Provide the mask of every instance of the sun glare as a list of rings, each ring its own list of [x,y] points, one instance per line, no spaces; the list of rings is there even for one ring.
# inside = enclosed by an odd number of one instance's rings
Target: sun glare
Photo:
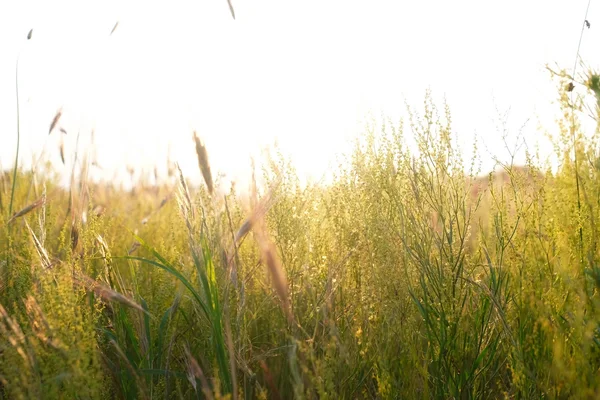
[[[571,68],[574,62],[579,8],[555,1],[481,3],[474,1],[373,2],[309,1],[293,3],[261,0],[235,3],[236,17],[233,21],[226,2],[193,0],[160,4],[152,2],[105,2],[93,6],[74,1],[59,1],[3,4],[0,19],[3,42],[1,70],[0,161],[4,169],[12,166],[16,141],[15,65],[18,57],[22,164],[30,166],[40,160],[48,160],[60,170],[70,171],[71,158],[62,163],[57,149],[62,145],[68,155],[92,149],[98,165],[91,173],[96,178],[122,177],[129,166],[141,173],[166,173],[167,158],[179,162],[198,182],[192,138],[194,129],[206,144],[215,170],[224,174],[227,180],[246,180],[249,176],[250,157],[260,158],[261,150],[276,143],[284,155],[291,157],[303,178],[317,179],[336,166],[336,156],[348,149],[352,139],[360,136],[366,121],[383,116],[397,122],[405,115],[406,105],[419,106],[428,88],[436,98],[446,99],[451,108],[455,130],[467,152],[474,137],[479,139],[485,169],[493,167],[491,155],[505,156],[498,120],[506,116],[510,133],[520,132],[533,150],[539,138],[539,124],[551,126],[556,111],[551,104],[555,91],[544,64]],[[597,30],[590,29],[580,51],[588,63],[599,60],[591,45],[598,42]],[[58,109],[63,109],[60,130],[47,134],[49,122]],[[542,142],[542,153],[548,155],[552,148]],[[26,41],[26,33],[33,27],[32,40]]]

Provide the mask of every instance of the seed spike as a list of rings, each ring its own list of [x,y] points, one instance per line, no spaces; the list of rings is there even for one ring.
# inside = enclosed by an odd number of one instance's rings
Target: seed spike
[[[213,183],[210,165],[208,161],[208,156],[206,148],[195,131],[194,130],[193,137],[195,143],[199,166],[205,182],[207,186],[208,190],[211,195],[213,194]]]
[[[62,108],[60,108],[56,113],[50,125],[49,132],[50,135],[52,131],[53,131],[60,119],[62,115]]]

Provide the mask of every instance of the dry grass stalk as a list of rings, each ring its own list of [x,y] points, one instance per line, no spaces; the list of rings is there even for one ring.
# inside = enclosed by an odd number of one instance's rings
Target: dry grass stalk
[[[235,20],[235,13],[231,0],[226,0],[228,1],[228,5],[233,19]]]
[[[281,302],[281,306],[289,322],[293,322],[294,319],[288,294],[288,287],[286,274],[278,256],[274,245],[267,236],[266,231],[262,228],[263,222],[262,219],[259,223],[259,229],[255,229],[258,238],[262,260],[266,265],[271,276],[273,286]]]
[[[235,236],[235,243],[239,244],[244,237],[251,231],[258,221],[261,221],[272,206],[274,202],[273,195],[280,183],[280,180],[275,181],[266,195],[258,201],[256,200],[257,195],[254,182],[253,189],[253,199],[252,203],[255,204],[251,215],[247,218],[239,229]]]
[[[41,262],[44,269],[49,269],[52,265],[47,252],[27,222],[25,224],[30,233]]]
[[[277,400],[281,399],[280,395],[270,370],[266,364],[264,360],[260,360],[260,366],[263,371],[267,385],[268,385],[271,392],[271,398],[275,400]]]
[[[190,232],[192,231],[192,222],[191,222],[194,218],[194,210],[192,204],[190,193],[184,177],[180,167],[177,165],[178,170],[180,179],[179,192],[177,198],[179,207],[187,227]]]
[[[63,165],[65,165],[65,161],[64,144],[64,140],[61,135],[61,138],[59,148],[60,157]]]
[[[132,244],[132,245],[128,251],[128,255],[130,255],[134,253],[135,251],[141,247],[141,245],[138,241],[134,241]]]
[[[205,397],[210,400],[214,398],[210,390],[210,387],[206,378],[201,368],[196,360],[192,355],[187,344],[184,345],[184,350],[186,357],[185,361],[188,371],[188,379],[197,392],[197,389],[195,379],[199,379],[202,386],[202,390]]]
[[[105,260],[110,259],[110,251],[108,246],[106,242],[102,236],[98,234],[96,236],[96,240],[99,245],[99,249],[100,253]]]
[[[193,211],[191,198],[187,184],[184,177],[181,169],[179,165],[177,165],[177,168],[179,172],[180,182],[180,193],[183,197],[185,207],[190,209],[190,211]]]
[[[20,210],[14,213],[12,217],[8,220],[7,224],[11,223],[16,219],[25,215],[31,212],[41,206],[46,200],[46,196],[43,196],[39,198],[39,199]]]
[[[62,108],[60,108],[56,113],[50,125],[49,130],[49,134],[52,132],[58,123],[62,115]]]
[[[95,280],[84,275],[74,276],[74,283],[94,293],[103,300],[107,302],[117,302],[121,304],[132,308],[147,314],[149,313],[133,300],[126,296]]]
[[[247,218],[239,229],[235,236],[235,241],[238,245],[246,235],[250,232],[257,221],[264,216],[270,207],[270,204],[259,204],[255,209],[250,217]]]
[[[117,21],[113,27],[109,35],[109,36],[113,36],[112,35],[115,31],[117,28],[119,24],[119,21]]]
[[[211,195],[213,194],[213,183],[210,165],[208,161],[208,156],[206,148],[195,131],[194,130],[193,137],[195,143],[199,166],[205,182],[207,186],[208,190]]]
[[[238,243],[249,233],[252,228],[253,224],[253,215],[244,221],[244,222],[238,231],[235,236],[235,242]]]

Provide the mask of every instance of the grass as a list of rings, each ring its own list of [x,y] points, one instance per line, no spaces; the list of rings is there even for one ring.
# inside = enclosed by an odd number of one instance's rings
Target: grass
[[[599,132],[584,136],[574,114],[582,105],[569,103],[564,76],[559,81],[563,119],[555,146],[561,165],[554,173],[530,154],[526,166],[502,165],[499,173],[481,176],[476,162],[466,166],[456,145],[448,106],[440,111],[427,96],[422,112],[411,111],[403,126],[369,127],[330,184],[301,186],[292,165],[281,157],[274,157],[262,172],[266,187],[254,187],[246,197],[234,192],[218,194],[219,181],[213,181],[207,150],[195,133],[193,137],[205,185],[189,187],[183,171],[173,169],[172,181],[152,186],[141,181],[130,191],[86,180],[87,159],[81,159],[82,171],[66,191],[47,173],[12,170],[0,176],[0,398],[154,399],[415,398],[493,399],[506,398],[596,398],[600,392],[600,256],[598,252],[600,193]],[[598,97],[597,75],[590,74],[589,95]],[[417,150],[410,150],[403,139],[408,133],[417,140]]]

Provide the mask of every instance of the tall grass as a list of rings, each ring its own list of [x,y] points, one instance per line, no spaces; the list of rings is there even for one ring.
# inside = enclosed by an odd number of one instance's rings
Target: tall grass
[[[3,211],[0,223],[0,398],[116,398],[127,399],[184,398],[386,398],[596,398],[600,392],[600,272],[598,248],[600,194],[599,131],[585,135],[577,121],[581,104],[569,104],[564,78],[558,77],[563,115],[555,147],[561,163],[554,173],[531,154],[526,166],[499,165],[499,172],[483,176],[477,167],[478,146],[473,147],[474,163],[465,166],[446,104],[440,110],[427,95],[422,110],[409,109],[409,118],[398,126],[386,122],[369,126],[329,185],[301,185],[292,165],[281,156],[272,157],[262,172],[266,187],[252,187],[249,194],[219,193],[219,180],[212,177],[207,150],[196,133],[193,137],[204,185],[192,188],[180,168],[173,180],[152,186],[141,180],[131,191],[86,181],[86,157],[79,157],[81,172],[66,191],[41,172],[9,171],[0,177],[0,199],[14,198],[15,213]],[[598,97],[598,77],[590,72],[589,95]],[[416,151],[406,145],[406,134],[416,139]]]

